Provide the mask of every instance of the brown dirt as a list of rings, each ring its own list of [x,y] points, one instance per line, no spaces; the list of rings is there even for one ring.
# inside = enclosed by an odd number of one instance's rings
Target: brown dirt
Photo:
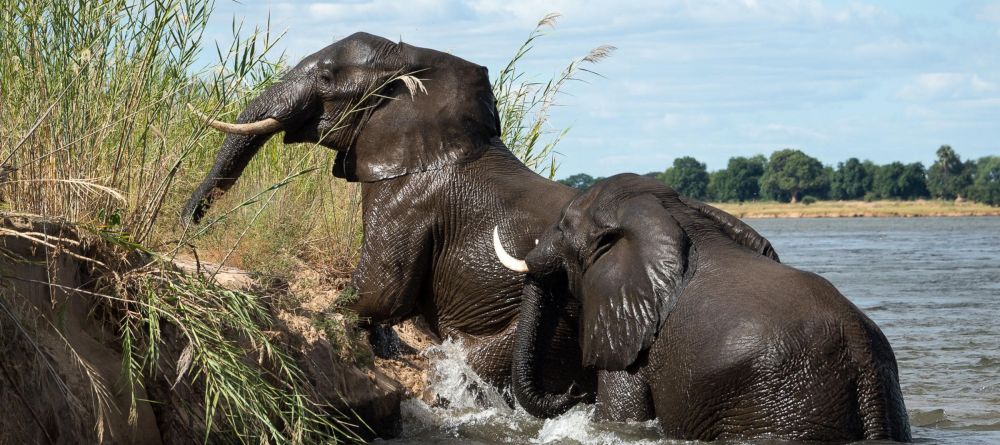
[[[398,358],[386,359],[377,358],[374,363],[379,369],[392,377],[404,387],[408,398],[420,398],[428,402],[430,397],[427,391],[428,381],[428,358],[423,354],[428,347],[440,343],[440,339],[434,335],[420,318],[413,320],[408,320],[398,325],[393,327],[401,342],[405,345]]]
[[[131,423],[128,417],[130,396],[120,374],[122,360],[116,319],[101,308],[108,306],[107,300],[89,293],[100,279],[94,270],[136,267],[120,257],[106,259],[97,252],[98,241],[79,236],[70,225],[56,221],[42,221],[0,214],[0,374],[0,443],[188,443],[202,439],[205,422],[200,417],[203,397],[196,385],[171,387],[171,374],[181,351],[164,344],[160,368],[166,374],[137,388],[138,415]],[[399,358],[374,360],[374,364],[358,365],[344,358],[314,321],[327,316],[351,329],[344,317],[328,311],[344,286],[343,276],[331,279],[318,271],[306,270],[288,284],[262,283],[246,272],[226,267],[215,273],[216,266],[180,260],[174,266],[183,270],[212,274],[220,285],[239,289],[282,294],[271,297],[280,343],[287,345],[306,377],[308,392],[341,412],[354,411],[381,436],[390,436],[399,429],[399,404],[404,396],[422,395],[426,386],[426,360],[419,352],[437,340],[420,323],[408,322],[395,328],[404,344]],[[105,405],[95,405],[93,385],[106,387],[110,397]],[[176,328],[165,327],[165,339],[180,339]],[[110,267],[96,267],[94,261],[122,262]],[[370,348],[366,343],[351,348]]]
[[[407,398],[424,396],[427,385],[427,358],[421,353],[428,347],[441,342],[420,317],[409,320],[392,327],[402,344],[398,356],[391,358],[374,358],[374,368],[370,373],[380,372],[398,383],[403,389]],[[349,277],[340,274],[303,267],[296,274],[288,284],[288,292],[298,300],[297,310],[303,311],[310,316],[294,315],[286,311],[279,311],[279,317],[295,321],[296,329],[325,339],[325,333],[314,328],[310,329],[305,328],[317,317],[334,317],[338,323],[343,320],[339,314],[328,314],[329,309],[335,306],[337,299],[349,282]],[[348,351],[341,351],[342,356],[350,355]],[[360,346],[368,349],[370,355],[370,347],[366,344]],[[346,329],[354,328],[347,325]]]
[[[139,402],[135,422],[129,423],[130,392],[119,384],[122,356],[114,342],[118,334],[94,312],[93,298],[84,291],[94,280],[88,258],[95,258],[94,249],[69,226],[59,221],[37,221],[0,215],[0,293],[2,308],[0,316],[0,406],[4,406],[4,414],[0,416],[0,443],[161,443],[162,435],[151,405],[147,402]],[[105,404],[96,397],[94,388],[102,388],[108,396]],[[150,398],[142,388],[135,388],[137,398],[144,401]]]

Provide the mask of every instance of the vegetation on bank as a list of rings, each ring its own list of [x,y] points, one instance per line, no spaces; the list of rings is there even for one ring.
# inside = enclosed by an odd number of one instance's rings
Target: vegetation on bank
[[[120,316],[111,321],[125,356],[121,371],[127,385],[142,385],[143,377],[156,374],[164,324],[178,326],[187,344],[185,370],[177,380],[203,391],[206,439],[242,442],[325,442],[357,439],[345,429],[352,419],[330,415],[297,385],[301,375],[283,345],[271,342],[272,316],[263,305],[321,318],[329,314],[300,309],[307,296],[282,291],[267,298],[220,289],[199,277],[170,272],[169,262],[177,256],[241,267],[261,276],[293,281],[302,270],[321,277],[318,287],[343,290],[362,241],[358,187],[329,176],[335,152],[318,146],[285,147],[278,137],[268,142],[252,160],[233,189],[216,203],[215,210],[200,227],[179,222],[180,208],[211,165],[223,138],[185,110],[188,104],[231,122],[246,103],[280,76],[287,64],[272,52],[279,37],[268,28],[248,28],[234,21],[231,47],[215,47],[202,39],[214,4],[198,0],[115,0],[100,2],[37,1],[13,2],[0,9],[0,86],[0,211],[67,220],[121,248],[120,253],[141,250],[158,265],[127,276],[112,267],[105,270],[107,281],[93,292]],[[561,88],[586,65],[607,56],[607,46],[575,60],[551,81],[538,85],[516,66],[556,16],[547,16],[494,82],[508,145],[531,166],[552,176],[555,166],[547,158],[563,133],[546,130],[547,113]],[[0,322],[19,324],[32,316],[7,293],[0,293]],[[194,61],[204,52],[219,54],[218,64],[199,70]],[[96,407],[106,395],[95,392]]]
[[[811,204],[797,203],[785,203],[773,201],[722,202],[712,203],[712,205],[741,218],[828,218],[851,217],[931,217],[982,216],[1000,216],[1000,207],[972,202],[957,202],[953,200],[884,200],[862,201],[855,200],[841,201],[817,201]]]
[[[704,164],[689,156],[679,157],[663,172],[646,173],[684,194],[699,200],[723,202],[769,201],[810,203],[819,200],[914,200],[918,199],[969,200],[1000,207],[1000,156],[987,156],[975,161],[962,159],[949,145],[943,145],[936,151],[936,161],[927,169],[919,162],[908,164],[897,162],[881,165],[852,158],[837,164],[836,168],[822,165],[820,161],[798,150],[786,149],[773,152],[769,158],[759,155],[751,157],[732,157],[726,168],[709,173]],[[577,174],[560,181],[565,184],[584,189],[602,178],[593,178],[585,174]]]
[[[123,391],[132,396],[130,419],[137,418],[134,388],[170,373],[161,367],[166,325],[183,333],[172,341],[187,345],[176,388],[187,388],[204,398],[189,402],[200,407],[204,440],[228,442],[304,442],[358,440],[349,430],[350,416],[336,416],[303,391],[298,364],[272,339],[273,319],[260,297],[224,289],[196,277],[170,272],[170,258],[197,253],[202,259],[230,257],[248,244],[239,227],[289,234],[307,224],[339,231],[325,221],[300,222],[262,211],[267,200],[284,199],[307,208],[349,202],[352,191],[343,186],[325,187],[317,181],[301,181],[278,197],[281,186],[329,156],[317,150],[283,154],[273,143],[262,154],[269,161],[251,164],[244,179],[251,187],[229,202],[227,216],[198,229],[178,224],[179,209],[185,196],[209,166],[222,137],[208,132],[184,110],[187,104],[234,114],[256,85],[270,83],[282,65],[265,59],[275,40],[267,30],[244,30],[234,25],[233,46],[221,49],[218,70],[195,71],[194,63],[204,45],[202,38],[213,4],[194,0],[116,0],[105,2],[30,1],[9,3],[0,13],[0,60],[0,101],[0,211],[67,220],[119,248],[120,261],[103,260],[94,270],[103,278],[86,292],[101,296],[95,312],[117,314],[107,322],[122,350],[121,381],[96,384],[92,409],[105,414],[109,392]],[[0,300],[2,322],[29,326],[36,314],[6,292]],[[124,256],[135,249],[146,253],[153,263],[133,273]],[[302,241],[286,236],[281,250],[293,248]],[[6,340],[30,341],[31,330],[22,330],[17,338]],[[103,429],[101,415],[95,428]]]

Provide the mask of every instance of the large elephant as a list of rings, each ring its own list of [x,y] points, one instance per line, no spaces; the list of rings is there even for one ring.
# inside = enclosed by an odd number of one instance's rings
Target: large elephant
[[[520,304],[524,276],[507,270],[487,250],[491,244],[489,229],[497,225],[513,252],[527,253],[536,237],[558,217],[559,210],[575,195],[575,190],[539,176],[521,162],[502,144],[496,103],[486,68],[445,53],[395,42],[358,32],[307,57],[252,101],[234,123],[210,121],[211,126],[228,133],[211,170],[187,203],[183,216],[198,222],[216,198],[233,185],[249,161],[270,136],[284,131],[284,141],[317,143],[337,151],[333,175],[361,183],[364,241],[352,283],[360,295],[353,307],[363,319],[391,323],[421,314],[438,335],[464,340],[472,368],[488,381],[502,387],[509,383],[512,336]],[[564,390],[574,383],[593,392],[596,374],[581,367],[572,309],[564,312],[547,354],[545,383],[552,392]]]
[[[546,417],[557,415],[579,401],[576,395],[552,392],[538,385],[539,349],[546,349],[553,318],[567,305],[580,305],[579,336],[584,365],[598,369],[597,415],[608,420],[647,420],[656,417],[667,436],[704,440],[762,438],[833,441],[868,439],[910,440],[909,427],[892,348],[877,326],[822,277],[781,264],[767,240],[735,218],[715,208],[685,198],[653,179],[626,174],[600,182],[571,202],[523,261],[506,253],[497,239],[496,252],[505,265],[528,273],[514,353],[513,388],[517,400],[531,414]]]

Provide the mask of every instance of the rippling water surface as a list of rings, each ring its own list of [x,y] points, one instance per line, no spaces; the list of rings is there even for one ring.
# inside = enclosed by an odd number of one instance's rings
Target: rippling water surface
[[[893,218],[749,220],[752,225],[773,243],[784,263],[825,276],[880,326],[893,346],[899,365],[901,383],[916,443],[973,444],[1000,444],[1000,217],[969,218]],[[505,406],[498,395],[486,391],[462,362],[459,347],[446,343],[435,352],[438,357],[433,388],[452,403],[446,408],[429,406],[416,400],[404,402],[404,436],[393,443],[480,444],[515,443],[628,443],[659,444],[686,443],[659,439],[655,423],[607,424],[591,421],[592,408],[579,406],[556,419],[541,421]]]

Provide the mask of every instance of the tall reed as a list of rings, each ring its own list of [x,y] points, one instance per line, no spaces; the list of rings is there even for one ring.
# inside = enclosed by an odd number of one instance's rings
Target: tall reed
[[[315,146],[284,146],[278,137],[267,143],[249,164],[235,187],[215,204],[215,221],[195,230],[179,222],[181,206],[210,167],[223,138],[186,111],[187,104],[232,121],[247,102],[279,77],[285,65],[282,56],[272,54],[279,38],[267,25],[250,29],[233,21],[231,46],[215,47],[203,39],[215,2],[200,0],[3,0],[0,9],[0,163],[0,211],[67,219],[121,246],[141,249],[159,256],[192,255],[286,278],[307,267],[343,281],[350,274],[362,240],[358,187],[329,177],[334,152]],[[298,372],[285,353],[268,341],[269,319],[254,296],[226,291],[194,278],[171,273],[145,273],[102,294],[115,304],[128,301],[120,332],[126,357],[122,372],[138,385],[158,355],[158,326],[164,319],[181,326],[191,347],[188,378],[201,379],[213,401],[205,406],[210,431],[234,432],[242,442],[300,440],[318,431],[329,440],[347,436],[336,420],[322,417],[297,385]],[[566,131],[548,128],[549,110],[566,83],[611,51],[603,46],[572,62],[558,75],[543,84],[532,80],[517,66],[557,17],[551,14],[541,21],[493,83],[503,122],[503,140],[530,167],[554,176],[552,151]],[[242,354],[259,352],[262,347],[275,365],[274,378],[241,360]],[[255,349],[241,349],[226,341],[234,334],[253,343]],[[217,55],[217,63],[207,67],[197,65],[209,52]]]
[[[266,87],[280,70],[280,62],[268,61],[276,40],[268,28],[247,30],[234,22],[232,46],[215,50],[220,59],[215,69],[201,69],[195,65],[205,45],[202,40],[214,3],[197,0],[115,0],[98,2],[41,0],[4,2],[0,20],[0,118],[0,210],[67,219],[125,248],[173,253],[186,228],[178,224],[180,203],[208,168],[222,139],[185,111],[186,103],[223,114],[234,114],[257,89]],[[304,392],[301,373],[285,351],[271,343],[272,320],[259,297],[220,288],[198,278],[170,272],[170,267],[157,262],[142,274],[121,276],[112,268],[100,268],[114,283],[87,292],[124,312],[118,319],[125,381],[134,388],[156,375],[162,342],[160,325],[170,323],[183,332],[189,371],[177,377],[203,390],[205,439],[245,442],[312,442],[355,438],[342,424],[344,417],[331,417]],[[246,192],[234,194],[235,221],[249,225],[247,197],[275,189],[294,167],[301,170],[330,161],[325,151],[291,152],[269,143],[241,180]],[[343,205],[315,224],[339,224],[337,217],[354,221],[353,188],[307,174],[277,200],[299,200],[317,207],[335,195]],[[222,225],[203,239],[207,250],[228,251],[234,236]],[[0,299],[6,317],[30,317],[7,292]],[[257,222],[285,226],[272,212]],[[267,367],[248,359],[252,354],[267,358]]]
[[[582,57],[574,59],[558,74],[543,83],[530,78],[526,72],[519,68],[519,64],[531,51],[539,38],[545,36],[545,31],[555,26],[559,15],[552,13],[542,18],[498,75],[493,83],[494,93],[498,100],[498,107],[502,125],[502,138],[507,146],[529,167],[553,179],[558,167],[554,154],[555,147],[569,131],[568,127],[560,129],[552,127],[549,122],[551,108],[555,105],[567,82],[580,80],[580,72],[598,75],[586,67],[607,58],[616,48],[609,45],[598,46]]]

